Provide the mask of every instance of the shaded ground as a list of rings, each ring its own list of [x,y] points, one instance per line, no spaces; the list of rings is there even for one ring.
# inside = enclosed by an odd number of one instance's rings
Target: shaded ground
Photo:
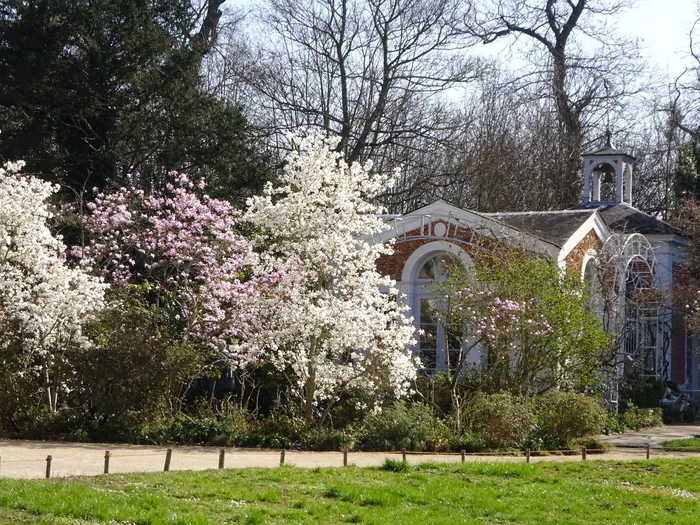
[[[103,473],[105,450],[111,451],[110,472],[114,473],[163,471],[167,447],[130,445],[65,443],[32,441],[0,441],[0,478],[45,478],[47,454],[52,456],[52,477],[59,477],[83,475],[98,475]],[[675,425],[637,432],[599,437],[615,447],[605,454],[588,454],[588,460],[622,460],[645,459],[647,442],[652,445],[652,457],[677,458],[700,456],[696,453],[667,452],[660,448],[659,443],[666,440],[688,438],[700,434],[700,425]],[[173,447],[170,470],[201,470],[217,468],[219,459],[219,449],[212,447]],[[277,467],[280,462],[280,450],[226,448],[225,468],[264,467]],[[308,452],[286,451],[285,463],[306,468],[343,466],[343,454],[339,452]],[[401,459],[401,454],[381,452],[351,452],[348,456],[348,464],[359,466],[377,466],[382,464],[386,457]],[[407,454],[407,460],[411,465],[428,461],[447,463],[462,461],[459,454]],[[524,456],[492,456],[467,454],[466,460],[472,462],[480,461],[525,462]],[[581,456],[548,455],[530,458],[532,462],[549,461],[570,462],[581,461]]]

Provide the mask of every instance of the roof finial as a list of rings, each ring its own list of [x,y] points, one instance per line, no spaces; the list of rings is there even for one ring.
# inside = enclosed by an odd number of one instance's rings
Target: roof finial
[[[606,109],[605,115],[606,119],[606,133],[605,131],[606,140],[602,146],[601,145],[601,150],[615,149],[612,143],[612,133],[610,129],[610,121],[611,105],[612,101],[610,95],[610,86],[608,81],[604,77],[603,84],[605,91],[607,104]]]
[[[600,149],[605,150],[610,149],[614,149],[614,145],[612,143],[612,133],[609,127],[606,130],[605,134],[606,138],[605,142]]]

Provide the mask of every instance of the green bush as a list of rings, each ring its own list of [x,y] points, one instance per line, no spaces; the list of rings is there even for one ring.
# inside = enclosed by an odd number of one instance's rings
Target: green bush
[[[352,428],[338,429],[318,428],[311,436],[312,440],[307,444],[306,448],[314,450],[331,450],[340,451],[344,449],[355,449],[355,436],[353,435]]]
[[[31,407],[14,415],[15,428],[12,437],[21,439],[42,440],[57,440],[70,439],[71,434],[76,434],[74,441],[85,441],[83,433],[76,431],[82,428],[81,422],[74,410],[61,407],[55,412],[51,412],[48,407],[48,406]]]
[[[602,433],[607,421],[607,414],[599,399],[582,394],[569,392],[554,391],[536,397],[534,400],[537,425],[532,448],[557,449],[570,447],[576,439],[592,436]]]
[[[187,396],[194,396],[193,385],[208,384],[210,376],[216,372],[210,365],[215,358],[209,349],[182,341],[168,329],[167,323],[161,319],[162,311],[148,303],[145,298],[147,288],[130,286],[110,291],[118,299],[102,312],[100,318],[88,325],[88,332],[96,344],[95,348],[81,356],[75,363],[75,377],[71,391],[63,401],[86,415],[86,419],[93,428],[88,430],[93,439],[102,440],[106,438],[132,440],[145,421],[161,427],[182,411],[192,411],[195,404]],[[173,434],[195,432],[186,428],[189,424],[186,417],[178,421],[173,420]],[[195,392],[202,398],[210,392]]]
[[[251,426],[248,436],[238,444],[245,446],[268,448],[288,448],[310,450],[341,450],[345,448],[354,448],[354,439],[351,429],[335,429],[308,424],[304,419],[283,414],[273,414],[267,417],[258,420]]]
[[[418,451],[428,451],[444,450],[449,448],[449,430],[443,421],[433,416],[430,407],[421,403],[408,403],[401,401],[384,408],[381,412],[368,415],[361,424],[358,433],[358,447],[362,450],[395,450],[404,449]]]
[[[480,394],[475,397],[468,410],[468,420],[470,428],[470,432],[474,437],[475,444],[491,449],[523,448],[528,442],[536,426],[536,420],[531,399],[524,397],[507,394],[498,394],[486,395]]]
[[[281,448],[307,448],[307,445],[311,439],[312,427],[307,423],[303,419],[283,414],[273,414],[258,421],[246,441],[246,445],[254,447]]]
[[[620,399],[621,405],[625,407],[652,408],[659,407],[659,402],[663,397],[667,386],[663,380],[652,380],[648,379],[644,380],[632,376],[625,379],[619,388]]]
[[[230,446],[244,443],[248,437],[250,424],[248,420],[248,415],[245,411],[237,410],[216,411],[209,409],[201,409],[198,413],[191,416],[182,413],[172,417],[144,424],[140,429],[137,441],[144,444],[180,444],[184,445],[203,444],[210,444],[222,446]]]
[[[588,436],[590,437],[578,438],[573,440],[570,444],[568,448],[572,450],[579,450],[583,447],[592,452],[603,453],[607,451],[611,448],[610,444],[597,438],[598,437]]]
[[[660,426],[663,424],[661,408],[640,408],[629,402],[627,410],[617,415],[619,426],[621,430],[638,430],[646,428],[650,428]]]
[[[400,473],[405,473],[411,471],[410,465],[405,461],[394,460],[386,457],[384,464],[380,468],[385,471]]]

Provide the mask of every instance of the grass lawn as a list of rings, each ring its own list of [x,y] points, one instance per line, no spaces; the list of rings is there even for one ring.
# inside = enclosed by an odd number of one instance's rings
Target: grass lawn
[[[218,470],[148,474],[113,475],[46,481],[0,480],[0,523],[27,524],[107,524],[111,525],[265,523],[322,523],[413,524],[425,525],[455,523],[502,524],[697,524],[700,516],[700,459],[623,462],[537,463],[472,463],[447,465],[425,464],[400,472],[372,468],[302,469],[287,466],[273,469]]]
[[[700,452],[700,436],[695,436],[694,438],[673,440],[667,441],[660,444],[670,450],[693,452]]]

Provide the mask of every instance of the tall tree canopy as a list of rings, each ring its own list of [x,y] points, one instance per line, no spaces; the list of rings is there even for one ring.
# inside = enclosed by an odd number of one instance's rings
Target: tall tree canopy
[[[530,2],[515,0],[478,0],[471,14],[471,31],[487,44],[502,38],[519,39],[527,65],[523,68],[521,82],[514,84],[543,86],[536,93],[538,98],[551,100],[557,119],[560,146],[557,155],[559,162],[559,180],[553,180],[553,190],[550,196],[550,206],[554,209],[577,204],[580,193],[580,179],[579,168],[580,156],[587,133],[602,117],[601,113],[620,108],[627,98],[638,90],[642,64],[637,60],[637,43],[619,35],[614,24],[614,16],[632,3],[627,0],[537,0]]]
[[[168,170],[183,169],[196,176],[206,176],[217,194],[243,201],[247,188],[263,182],[264,158],[253,147],[247,122],[237,107],[227,104],[200,89],[200,67],[203,58],[215,43],[223,0],[194,1],[188,0],[40,0],[36,1],[6,0],[0,6],[0,100],[0,155],[5,158],[25,158],[28,170],[60,184],[70,194],[90,196],[93,187],[102,188],[110,181],[120,183],[129,177],[142,186],[159,185]]]

